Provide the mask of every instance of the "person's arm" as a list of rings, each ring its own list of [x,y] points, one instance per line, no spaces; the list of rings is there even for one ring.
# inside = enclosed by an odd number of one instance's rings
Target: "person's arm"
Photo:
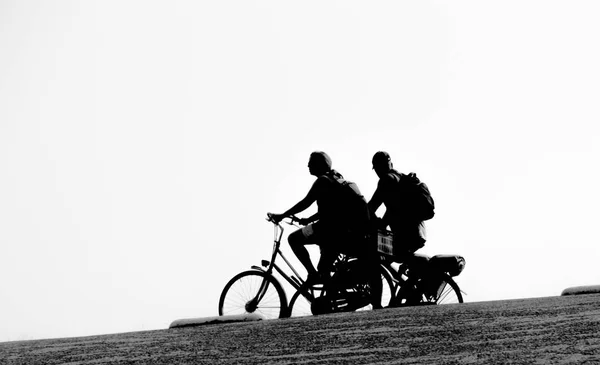
[[[318,179],[313,185],[306,196],[300,201],[292,207],[283,213],[274,215],[275,221],[280,221],[284,218],[301,212],[309,208],[316,200],[317,195],[316,194],[316,186],[319,181]],[[318,217],[318,213],[309,218],[315,218],[315,221]]]
[[[306,226],[307,225],[318,220],[319,218],[319,214],[318,212],[309,217],[308,218],[300,219],[299,223]]]
[[[382,181],[380,180],[376,189],[371,199],[369,200],[368,205],[369,211],[374,218],[375,214],[375,213],[378,209],[383,203]]]
[[[303,211],[309,208],[316,200],[316,196],[315,187],[318,181],[316,181],[311,188],[306,196],[300,201],[291,208],[286,211],[281,215],[287,216],[294,215]]]

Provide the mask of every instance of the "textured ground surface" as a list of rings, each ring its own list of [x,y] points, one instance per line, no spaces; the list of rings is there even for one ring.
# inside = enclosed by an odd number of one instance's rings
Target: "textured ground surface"
[[[600,363],[600,294],[472,303],[456,305],[393,309],[334,315],[242,323],[234,323],[78,338],[0,343],[0,364],[426,364],[488,364],[492,363],[565,364]]]

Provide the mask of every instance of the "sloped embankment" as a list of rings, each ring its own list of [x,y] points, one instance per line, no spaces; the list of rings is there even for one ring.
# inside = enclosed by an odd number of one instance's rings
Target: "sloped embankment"
[[[576,363],[600,361],[600,294],[472,303],[457,305],[406,308],[322,316],[242,323],[236,323],[66,339],[0,343],[0,364],[309,364],[353,364],[434,363],[438,364],[527,363]]]

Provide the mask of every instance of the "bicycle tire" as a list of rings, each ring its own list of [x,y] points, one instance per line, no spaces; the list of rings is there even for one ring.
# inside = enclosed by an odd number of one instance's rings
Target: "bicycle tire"
[[[458,285],[448,274],[444,273],[440,273],[442,283],[435,298],[435,304],[441,305],[446,304],[452,304],[463,303],[463,299],[461,291]]]
[[[463,303],[463,299],[461,291],[456,282],[448,274],[441,272],[429,274],[429,283],[437,283],[435,287],[425,290],[429,293],[424,293],[422,287],[419,289],[411,289],[407,290],[402,286],[400,286],[395,296],[390,304],[391,307],[424,305],[433,305],[456,304]],[[419,285],[424,285],[421,281]],[[406,281],[403,285],[407,285]]]
[[[309,300],[302,294],[300,289],[295,292],[290,301],[288,309],[289,310],[288,317],[294,317],[309,316],[313,314],[311,309],[312,301],[314,297]]]
[[[239,315],[243,314],[256,313],[260,315],[265,319],[283,318],[288,314],[286,294],[279,282],[271,275],[261,271],[255,270],[249,270],[240,273],[235,276],[227,283],[222,292],[219,301],[219,315]],[[258,301],[254,301],[259,293],[264,281],[267,286],[265,292]]]
[[[384,308],[390,305],[391,302],[394,295],[395,288],[393,283],[393,279],[392,275],[384,265],[382,264],[380,267],[382,279],[382,298],[381,303]]]

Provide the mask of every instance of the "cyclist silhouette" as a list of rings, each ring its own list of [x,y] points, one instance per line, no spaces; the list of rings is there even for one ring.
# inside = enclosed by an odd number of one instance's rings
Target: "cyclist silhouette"
[[[308,165],[310,174],[317,178],[306,196],[296,204],[282,214],[273,215],[274,221],[280,221],[285,217],[297,214],[307,209],[316,201],[319,211],[309,218],[301,219],[300,223],[306,226],[288,235],[288,241],[291,248],[308,273],[307,283],[312,284],[327,281],[332,264],[340,253],[351,254],[364,262],[371,288],[373,308],[380,308],[382,282],[380,276],[378,258],[376,247],[371,241],[366,239],[367,232],[348,223],[348,212],[344,211],[344,202],[339,202],[340,192],[340,185],[338,181],[344,177],[338,172],[332,169],[332,160],[325,152],[316,151],[311,153]],[[318,265],[318,271],[314,266],[305,245],[316,244],[320,247],[321,256]],[[365,204],[365,228],[368,224],[368,209],[363,197],[361,197]]]
[[[394,241],[400,244],[394,246],[395,255],[411,254],[423,247],[426,240],[425,227],[423,221],[416,217],[409,210],[405,209],[406,205],[403,199],[400,184],[401,179],[418,179],[412,174],[407,175],[401,174],[394,169],[389,154],[383,151],[375,153],[372,160],[373,168],[379,179],[376,190],[368,203],[369,210],[373,218],[378,221],[379,228],[382,229],[389,226],[394,235]],[[381,220],[376,218],[375,213],[382,203],[387,208]]]

